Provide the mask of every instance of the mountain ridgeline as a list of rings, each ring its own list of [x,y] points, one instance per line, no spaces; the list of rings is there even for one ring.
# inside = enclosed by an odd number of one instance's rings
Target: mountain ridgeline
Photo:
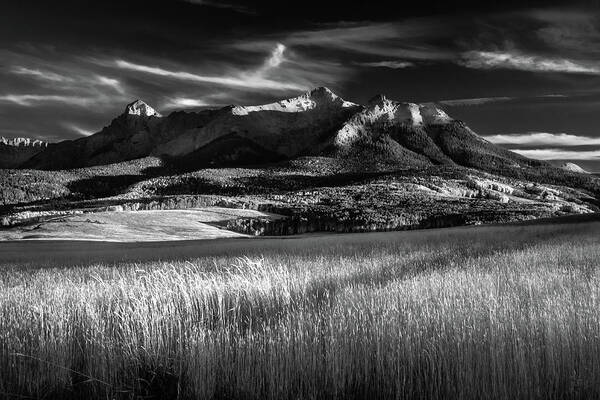
[[[0,168],[14,168],[18,167],[37,154],[45,149],[49,145],[45,142],[40,140],[35,140],[27,138],[8,138],[0,137]]]
[[[80,139],[45,145],[22,141],[4,144],[16,151],[31,149],[12,161],[22,170],[2,169],[0,175],[0,226],[26,226],[49,217],[74,212],[181,209],[214,206],[252,209],[282,216],[280,222],[262,218],[236,218],[222,226],[239,233],[255,235],[270,234],[276,235],[326,231],[345,232],[408,229],[515,221],[577,213],[591,213],[600,210],[600,180],[592,175],[579,172],[572,166],[560,168],[521,156],[489,142],[476,134],[463,122],[452,118],[436,105],[393,101],[379,94],[363,106],[347,101],[325,88],[318,88],[294,98],[257,106],[233,106],[196,112],[179,111],[163,116],[143,101],[137,100],[100,132]]]
[[[346,101],[322,86],[295,98],[259,106],[230,106],[219,109],[194,112],[176,111],[164,117],[140,100],[128,105],[124,113],[99,132],[88,137],[51,144],[14,167],[51,170],[78,168],[120,162],[154,155],[191,168],[214,166],[251,165],[287,160],[302,156],[325,156],[343,160],[371,161],[405,167],[416,167],[441,164],[458,165],[493,171],[541,166],[545,163],[528,159],[499,147],[479,137],[462,122],[453,119],[433,104],[418,104],[393,101],[379,95],[363,106]]]

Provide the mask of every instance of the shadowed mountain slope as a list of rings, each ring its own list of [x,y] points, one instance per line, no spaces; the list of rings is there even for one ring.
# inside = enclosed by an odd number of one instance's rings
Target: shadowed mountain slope
[[[27,138],[15,138],[11,139],[0,137],[0,168],[16,168],[20,166],[28,160],[46,148],[47,143],[39,140],[35,140]]]
[[[297,97],[259,106],[230,106],[219,109],[196,112],[174,112],[164,118],[147,104],[139,100],[128,105],[125,111],[100,132],[85,138],[53,144],[24,162],[19,166],[34,169],[67,169],[109,164],[150,156],[156,156],[188,170],[210,166],[256,165],[293,159],[304,156],[324,156],[345,162],[351,162],[355,171],[375,169],[382,165],[398,168],[417,168],[435,165],[462,166],[496,173],[514,175],[527,178],[538,175],[538,170],[557,171],[547,163],[526,158],[495,145],[480,137],[461,121],[455,120],[434,104],[421,104],[393,101],[381,95],[375,96],[365,107],[346,101],[326,88],[320,87]]]
[[[336,130],[361,107],[345,101],[326,88],[318,88],[298,97],[262,106],[230,106],[216,110],[209,110],[193,113],[175,112],[166,117],[162,117],[146,104],[140,101],[128,105],[125,113],[113,120],[110,125],[94,135],[76,140],[57,143],[49,146],[47,150],[25,163],[23,167],[37,169],[60,169],[82,167],[118,162],[153,155],[161,156],[176,161],[184,161],[199,165],[217,164],[222,162],[235,163],[261,163],[275,159],[291,158],[303,154],[315,154],[321,151],[320,145],[326,136]]]

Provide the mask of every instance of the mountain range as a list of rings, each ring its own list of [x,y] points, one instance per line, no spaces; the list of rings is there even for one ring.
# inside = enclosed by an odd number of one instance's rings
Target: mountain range
[[[229,106],[219,109],[194,112],[176,111],[164,117],[143,101],[138,100],[128,105],[124,112],[99,132],[87,137],[50,144],[34,144],[16,147],[17,156],[5,161],[4,167],[53,170],[78,168],[109,164],[150,156],[155,156],[187,168],[262,164],[292,159],[303,156],[325,156],[347,161],[368,161],[403,167],[414,167],[432,165],[458,165],[494,171],[541,166],[545,163],[528,159],[499,147],[481,138],[462,122],[452,118],[434,104],[421,104],[393,101],[382,95],[376,96],[363,106],[344,100],[325,87],[320,87],[297,97],[259,106]]]
[[[524,157],[489,142],[436,105],[396,101],[379,94],[363,105],[347,101],[326,88],[320,87],[293,98],[256,106],[231,106],[194,112],[176,111],[164,116],[142,100],[134,101],[104,129],[90,136],[51,144],[24,139],[0,140],[0,226],[32,226],[60,215],[126,210],[172,210],[214,206],[260,210],[283,216],[279,219],[236,219],[226,222],[226,228],[240,233],[277,235],[321,231],[354,232],[421,228],[512,221],[600,211],[600,179],[571,164],[557,166]]]

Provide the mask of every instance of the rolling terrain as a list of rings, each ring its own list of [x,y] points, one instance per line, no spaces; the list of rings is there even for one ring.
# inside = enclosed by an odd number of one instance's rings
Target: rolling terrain
[[[454,119],[437,105],[395,101],[378,94],[364,106],[347,101],[325,88],[317,88],[297,97],[259,106],[234,106],[196,112],[173,112],[165,117],[141,100],[128,104],[124,112],[98,133],[77,140],[60,142],[39,148],[16,168],[0,170],[0,222],[4,227],[24,226],[58,216],[85,213],[148,210],[171,210],[210,207],[243,208],[282,215],[282,219],[243,217],[227,221],[224,228],[239,233],[255,235],[277,235],[324,231],[347,232],[410,229],[513,221],[599,211],[600,182],[596,176],[583,173],[572,166],[557,168],[545,162],[529,159],[492,144],[476,134],[464,122]]]

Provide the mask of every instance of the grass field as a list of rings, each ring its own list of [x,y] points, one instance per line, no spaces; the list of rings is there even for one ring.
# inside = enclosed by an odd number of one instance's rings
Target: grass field
[[[0,229],[0,241],[17,240],[62,240],[69,241],[76,240],[122,242],[153,242],[176,241],[233,237],[242,237],[246,235],[219,228],[213,224],[234,220],[238,218],[255,218],[276,219],[280,216],[251,210],[215,207],[207,207],[182,210],[157,210],[106,212],[95,212],[49,217],[44,221],[6,229]]]
[[[60,399],[77,398],[104,399],[154,398],[245,399],[370,399],[374,398],[489,399],[600,398],[600,221],[574,223],[515,225],[278,240],[237,240],[226,252],[222,246],[212,257],[206,247],[203,257],[132,263],[105,263],[64,267],[40,263],[5,261],[0,270],[0,397]]]

